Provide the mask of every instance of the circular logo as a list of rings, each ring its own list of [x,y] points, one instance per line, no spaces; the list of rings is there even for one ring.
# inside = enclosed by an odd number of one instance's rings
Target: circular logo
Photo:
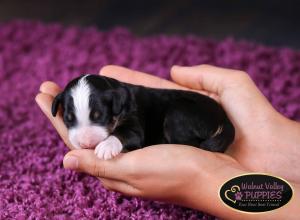
[[[241,211],[256,213],[269,211],[280,208],[286,204],[291,200],[293,193],[292,187],[290,185],[286,180],[273,176],[265,174],[246,174],[244,175],[238,176],[231,179],[224,183],[220,189],[219,194],[221,199],[225,204],[234,209]]]

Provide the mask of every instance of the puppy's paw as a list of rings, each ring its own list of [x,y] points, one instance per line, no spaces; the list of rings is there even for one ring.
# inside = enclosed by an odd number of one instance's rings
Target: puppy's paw
[[[123,147],[122,143],[120,141],[117,137],[114,136],[110,136],[96,146],[95,150],[95,154],[96,154],[98,158],[106,160],[110,159],[117,155],[122,151]]]

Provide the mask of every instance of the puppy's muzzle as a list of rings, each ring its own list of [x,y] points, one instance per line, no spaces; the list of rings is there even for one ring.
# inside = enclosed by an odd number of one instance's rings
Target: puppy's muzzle
[[[80,148],[85,149],[94,149],[96,146],[98,144],[92,141],[88,141],[86,140],[84,141],[79,141],[79,144]]]

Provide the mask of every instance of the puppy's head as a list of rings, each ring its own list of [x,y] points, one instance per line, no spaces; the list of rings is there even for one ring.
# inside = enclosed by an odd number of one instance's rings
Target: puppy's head
[[[64,91],[56,96],[52,104],[52,115],[55,117],[61,104],[62,108],[62,112],[63,120],[69,132],[68,136],[71,143],[75,148],[95,148],[97,144],[106,139],[115,128],[118,122],[118,118],[125,112],[128,99],[128,91],[117,81],[106,77],[93,75],[84,75],[71,81],[66,87]]]

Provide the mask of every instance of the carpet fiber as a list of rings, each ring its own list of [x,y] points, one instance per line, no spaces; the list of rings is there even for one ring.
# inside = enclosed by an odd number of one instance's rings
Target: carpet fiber
[[[53,80],[62,86],[72,78],[82,73],[97,73],[101,67],[107,64],[116,64],[151,73],[163,77],[168,78],[170,68],[173,64],[184,65],[192,65],[204,63],[214,64],[220,66],[246,70],[255,81],[261,90],[278,110],[292,119],[300,120],[300,53],[286,48],[275,49],[247,42],[237,42],[231,39],[226,39],[220,42],[211,41],[192,36],[181,37],[161,36],[156,36],[144,38],[137,38],[126,30],[118,28],[108,32],[101,32],[94,28],[65,27],[55,24],[46,25],[38,22],[14,21],[0,25],[0,183],[0,219],[128,219],[130,215],[132,219],[191,219],[213,219],[215,218],[197,211],[159,202],[121,196],[120,194],[105,190],[97,179],[70,171],[64,170],[62,166],[63,155],[68,151],[50,124],[35,104],[34,98],[42,81]]]

